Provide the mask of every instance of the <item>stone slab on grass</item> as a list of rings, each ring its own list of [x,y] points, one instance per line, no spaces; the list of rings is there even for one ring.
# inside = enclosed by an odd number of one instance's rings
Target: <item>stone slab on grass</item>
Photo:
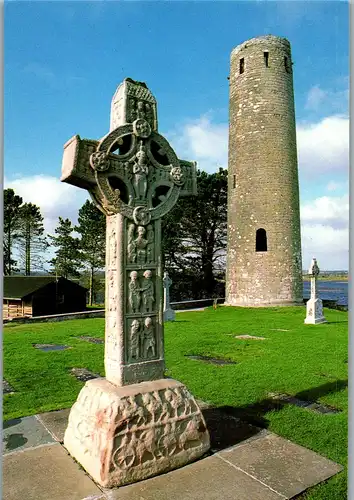
[[[269,489],[268,487],[253,479],[243,472],[230,465],[215,455],[203,459],[174,471],[137,483],[106,492],[109,500],[226,500],[279,500],[283,497]]]
[[[87,498],[100,498],[101,491],[79,466],[67,453],[65,449],[58,443],[42,446],[5,456],[3,460],[3,499],[10,500],[80,500]]]
[[[272,433],[268,433],[262,437],[245,443],[241,443],[230,449],[219,452],[218,455],[229,463],[240,469],[270,487],[284,498],[289,499],[309,488],[327,479],[341,471],[343,467],[307,449]]]
[[[274,400],[280,401],[286,404],[288,404],[303,408],[310,411],[317,413],[324,414],[328,414],[339,413],[342,411],[336,408],[314,401],[310,401],[302,400],[293,396],[285,394],[275,393],[269,393],[269,397],[270,397]]]
[[[245,334],[246,335],[241,335],[235,336],[236,339],[247,340],[266,340],[266,338],[265,337],[261,337]]]
[[[78,379],[79,381],[86,382],[89,380],[95,379],[97,378],[101,378],[101,376],[97,374],[92,372],[85,368],[75,368],[77,367],[70,369],[70,373]]]
[[[9,382],[4,379],[3,380],[3,394],[11,394],[15,392],[15,390],[9,383]]]
[[[48,443],[54,442],[54,439],[51,435],[37,419],[34,415],[29,417],[20,418],[7,421],[3,423],[3,455],[16,451],[18,451]]]
[[[71,409],[70,408],[61,410],[44,413],[37,415],[37,419],[40,421],[53,437],[57,441],[62,443],[64,440],[64,434],[67,426],[69,414]]]
[[[85,336],[79,336],[78,339],[81,340],[91,343],[96,344],[104,344],[104,339],[95,337]]]

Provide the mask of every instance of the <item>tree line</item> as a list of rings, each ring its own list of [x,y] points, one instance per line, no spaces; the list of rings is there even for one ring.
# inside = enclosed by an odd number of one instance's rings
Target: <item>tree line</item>
[[[89,304],[94,303],[96,294],[104,291],[104,276],[106,228],[105,215],[91,202],[87,200],[78,212],[78,222],[75,226],[70,219],[59,217],[58,222],[53,234],[45,234],[42,215],[39,207],[31,203],[26,203],[11,189],[4,189],[4,223],[3,254],[5,275],[22,274],[27,276],[40,272],[47,272],[70,279],[78,279],[82,285],[89,289]],[[175,301],[223,296],[224,292],[225,259],[227,226],[227,171],[220,168],[218,172],[210,174],[198,170],[197,177],[198,195],[194,197],[180,198],[173,210],[162,220],[162,250],[164,267],[172,278],[171,299]],[[48,260],[47,256],[49,247],[54,250],[54,257]]]

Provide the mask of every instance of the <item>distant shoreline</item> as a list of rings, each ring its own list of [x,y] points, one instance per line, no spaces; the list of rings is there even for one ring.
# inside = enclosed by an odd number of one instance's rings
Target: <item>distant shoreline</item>
[[[317,277],[319,281],[337,281],[348,282],[348,275],[321,275]],[[310,277],[307,275],[303,275],[303,281],[305,282],[310,281]]]

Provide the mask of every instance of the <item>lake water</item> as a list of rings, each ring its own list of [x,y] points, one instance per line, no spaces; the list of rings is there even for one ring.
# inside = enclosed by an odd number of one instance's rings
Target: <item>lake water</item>
[[[340,305],[348,306],[348,281],[324,281],[318,280],[318,284],[319,296],[322,300],[335,300]],[[303,293],[305,299],[308,299],[310,296],[310,282],[304,282]]]

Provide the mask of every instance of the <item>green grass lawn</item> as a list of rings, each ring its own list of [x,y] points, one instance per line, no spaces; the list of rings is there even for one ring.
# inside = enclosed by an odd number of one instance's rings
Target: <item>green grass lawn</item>
[[[294,307],[263,309],[220,307],[215,311],[211,308],[201,312],[177,313],[175,322],[165,324],[165,339],[166,375],[184,382],[196,397],[227,409],[251,422],[257,423],[286,438],[347,467],[347,358],[348,316],[346,312],[324,309],[328,323],[319,325],[304,325],[305,307]],[[80,335],[104,337],[104,319],[87,319],[60,322],[16,325],[5,325],[3,337],[4,359],[4,378],[16,389],[16,393],[4,396],[4,420],[69,407],[73,404],[83,384],[75,379],[68,371],[73,367],[85,367],[104,376],[103,345],[88,343],[75,338]],[[343,410],[336,414],[317,414],[291,405],[279,406],[271,405],[266,395],[270,392],[279,392],[294,395],[303,400],[314,400]],[[312,489],[303,498],[310,500],[334,500],[347,498],[345,470],[329,481]],[[238,363],[234,365],[218,366],[187,358],[186,355],[205,355],[228,358]],[[53,343],[71,346],[69,350],[45,352],[32,348],[34,343]],[[267,337],[262,341],[234,339],[241,334]]]

